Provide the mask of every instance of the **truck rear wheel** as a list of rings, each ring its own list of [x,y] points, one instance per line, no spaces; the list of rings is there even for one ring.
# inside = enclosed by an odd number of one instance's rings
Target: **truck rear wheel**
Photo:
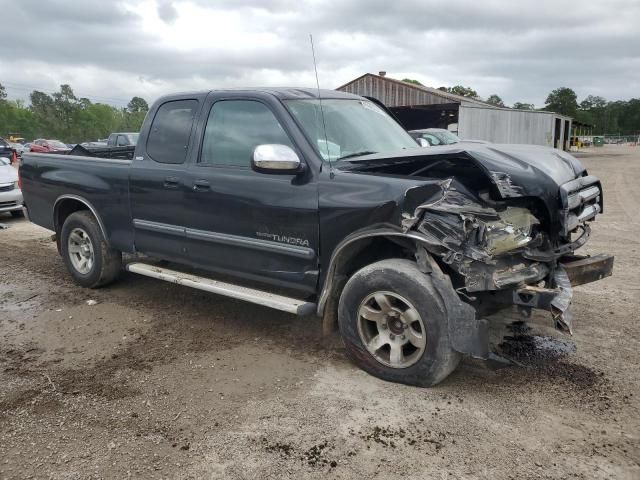
[[[91,212],[82,210],[71,214],[65,221],[61,230],[59,243],[60,251],[66,266],[76,283],[86,288],[96,288],[112,282],[118,277],[121,269],[122,261],[121,253],[108,247],[98,223]]]
[[[448,334],[448,320],[446,310],[429,276],[422,273],[414,262],[408,260],[392,259],[374,263],[361,269],[352,276],[345,286],[339,301],[338,322],[348,355],[355,364],[372,375],[384,380],[425,387],[436,385],[447,377],[458,365],[462,355],[452,349]]]

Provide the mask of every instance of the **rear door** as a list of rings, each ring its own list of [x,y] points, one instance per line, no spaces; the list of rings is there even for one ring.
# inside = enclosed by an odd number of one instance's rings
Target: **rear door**
[[[201,116],[199,135],[200,148],[188,169],[186,184],[185,202],[188,213],[185,218],[187,246],[191,263],[210,270],[312,293],[316,288],[318,269],[318,193],[315,173],[308,165],[304,173],[269,174],[253,171],[250,164],[254,148],[261,144],[284,144],[294,149],[304,163],[302,152],[296,145],[296,135],[302,135],[290,124],[291,120],[281,103],[274,98],[259,95],[251,96],[229,93],[212,93]]]
[[[201,104],[201,98],[183,98],[167,101],[159,106],[154,114],[150,128],[142,130],[148,134],[141,137],[130,171],[130,203],[136,251],[169,260],[186,261],[184,218],[185,214],[184,196],[185,190],[185,172],[193,126]]]

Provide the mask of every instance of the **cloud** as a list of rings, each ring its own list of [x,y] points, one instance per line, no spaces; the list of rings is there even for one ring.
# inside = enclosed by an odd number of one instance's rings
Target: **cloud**
[[[364,73],[385,70],[394,78],[410,77],[432,86],[463,84],[472,87],[485,97],[496,92],[509,104],[519,100],[541,106],[548,92],[562,85],[576,89],[580,99],[591,93],[610,99],[637,97],[640,90],[640,33],[635,22],[640,16],[640,2],[633,0],[614,0],[576,5],[574,1],[463,0],[447,2],[420,0],[393,2],[386,0],[122,0],[114,3],[97,0],[54,0],[47,2],[1,0],[3,17],[20,26],[20,35],[7,35],[0,44],[0,83],[6,84],[9,95],[25,97],[32,86],[52,91],[61,83],[70,83],[79,95],[125,101],[135,94],[151,100],[162,94],[178,90],[234,86],[315,85],[308,33],[314,34],[321,87],[334,88]]]
[[[171,0],[160,0],[157,5],[158,15],[162,20],[168,23],[171,23],[177,19],[178,15],[177,9],[176,9]]]

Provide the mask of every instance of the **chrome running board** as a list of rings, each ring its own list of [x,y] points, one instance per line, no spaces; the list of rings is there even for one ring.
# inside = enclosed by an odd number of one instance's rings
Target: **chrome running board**
[[[130,272],[205,291],[265,306],[301,316],[315,314],[317,306],[313,303],[297,299],[223,282],[204,277],[172,270],[144,263],[134,262],[126,265],[125,269]]]

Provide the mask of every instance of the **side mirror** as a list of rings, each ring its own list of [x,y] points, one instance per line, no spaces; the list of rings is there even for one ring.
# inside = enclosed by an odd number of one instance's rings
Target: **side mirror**
[[[294,150],[286,145],[276,144],[265,144],[257,146],[254,150],[252,160],[252,168],[257,171],[268,173],[295,173],[300,171],[302,163]]]
[[[430,147],[431,145],[427,139],[420,137],[417,140],[417,141],[421,147]]]

